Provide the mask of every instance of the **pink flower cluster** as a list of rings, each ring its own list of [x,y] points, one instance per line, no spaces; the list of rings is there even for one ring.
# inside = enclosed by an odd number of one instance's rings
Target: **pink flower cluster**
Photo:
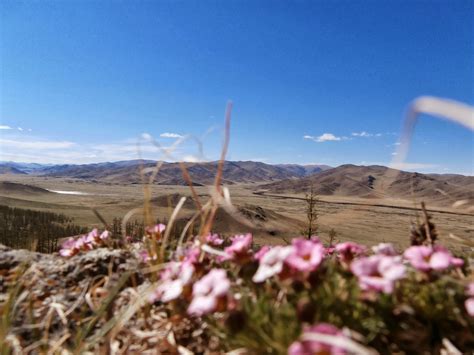
[[[356,257],[366,252],[366,248],[363,246],[359,244],[352,242],[342,242],[344,243],[340,243],[335,246],[335,250],[338,254],[338,255],[342,262],[348,264]]]
[[[372,247],[372,251],[376,254],[389,256],[393,256],[398,255],[398,254],[394,247],[391,243],[381,243],[377,245]]]
[[[161,272],[159,285],[157,287],[149,298],[151,302],[160,301],[165,302],[169,302],[180,297],[187,288],[191,289],[192,279],[196,272],[196,266],[198,262],[200,251],[199,247],[191,246],[192,247],[178,249],[175,255],[177,261],[172,262]],[[144,253],[148,256],[146,250],[141,252]]]
[[[59,249],[59,254],[64,257],[69,257],[73,256],[77,254],[81,251],[85,251],[94,249],[103,246],[110,237],[110,232],[106,230],[100,234],[97,229],[93,229],[91,232],[86,235],[82,235],[76,238],[70,238],[63,243],[60,250]]]
[[[392,293],[396,281],[404,277],[405,273],[405,268],[400,257],[379,254],[357,259],[352,262],[350,268],[353,274],[358,278],[359,284],[362,290],[388,293]]]
[[[160,275],[160,281],[150,298],[151,302],[159,301],[164,302],[168,302],[176,300],[180,297],[190,302],[187,312],[191,315],[196,316],[201,316],[212,312],[226,310],[228,297],[231,284],[224,269],[212,269],[205,275],[199,279],[199,275],[203,270],[202,260],[200,260],[201,250],[198,244],[189,245],[191,246],[179,248],[174,255],[177,261],[171,262],[167,267]],[[229,248],[228,255],[238,255],[248,250],[251,242],[251,234],[249,242],[248,237],[238,236],[233,239],[233,243]],[[219,243],[221,239],[216,235],[210,235],[207,239],[208,242],[215,242]]]
[[[192,263],[188,262],[174,262],[165,269],[161,274],[161,279],[158,286],[150,297],[150,302],[160,301],[163,302],[169,302],[177,299],[182,296],[185,298],[192,298],[187,311],[189,315],[200,316],[217,311],[222,311],[226,309],[228,296],[231,284],[224,269],[213,269],[199,280],[193,283],[193,278],[196,269]]]
[[[307,327],[304,329],[300,340],[293,343],[288,349],[288,355],[302,355],[325,354],[333,354],[340,355],[348,353],[343,348],[333,345],[335,341],[332,342],[323,340],[328,338],[329,335],[333,340],[342,339],[348,339],[341,330],[330,324],[326,323],[319,323],[318,325]]]
[[[289,246],[277,246],[270,249],[262,249],[256,254],[259,262],[259,266],[256,273],[253,277],[253,281],[257,283],[262,282],[271,277],[282,273],[285,268],[291,273],[303,273],[307,274],[316,270],[322,262],[325,256],[325,249],[319,240],[308,240],[300,238],[292,239],[292,244]]]
[[[167,225],[159,223],[161,224],[157,224],[151,227],[147,227],[145,230],[145,233],[149,236],[160,236],[162,232],[164,232],[166,228],[166,226]]]
[[[222,250],[213,249],[225,242],[216,234],[209,234],[206,238],[206,244],[202,245],[198,242],[179,248],[174,254],[174,261],[160,274],[160,282],[152,296],[151,301],[171,302],[182,296],[188,303],[188,314],[196,316],[200,316],[227,309],[235,301],[230,294],[231,283],[224,269],[207,267],[226,260],[241,265],[254,260],[258,262],[258,268],[252,278],[253,282],[260,283],[273,277],[278,277],[282,280],[307,280],[310,275],[320,269],[325,259],[332,257],[319,239],[294,238],[289,246],[264,246],[254,254],[252,248],[252,234],[237,235],[231,238],[231,244]],[[385,243],[372,247],[373,255],[367,256],[367,248],[354,242],[343,242],[333,247],[341,264],[346,270],[350,270],[357,279],[360,289],[366,293],[370,292],[391,294],[394,290],[397,281],[405,277],[406,271],[404,259],[410,262],[413,267],[422,271],[441,270],[462,265],[463,261],[454,257],[447,249],[440,247],[417,246],[408,248],[402,258],[391,244]],[[306,349],[311,353],[312,349],[327,349],[322,345],[307,341],[303,339],[293,344],[291,348],[291,354],[305,354]],[[322,325],[306,329],[308,333],[330,331],[334,336],[337,329],[329,325]],[[470,286],[466,307],[469,314],[474,314],[474,286]]]
[[[201,316],[216,311],[222,311],[226,309],[227,298],[231,285],[225,270],[221,269],[212,269],[211,271],[194,284],[192,294],[193,298],[188,308],[188,313],[197,316]]]
[[[219,246],[223,244],[224,243],[224,239],[223,239],[217,234],[209,234],[206,238],[206,242],[210,244],[211,245],[215,246]]]
[[[439,246],[412,246],[405,250],[404,255],[405,259],[407,259],[414,268],[420,271],[426,272],[433,271],[442,271],[452,267],[459,267],[463,265],[464,261],[459,258],[455,258],[446,248]]]
[[[252,234],[248,233],[244,235],[237,235],[231,238],[232,244],[224,249],[224,253],[227,254],[221,258],[221,261],[233,260],[242,261],[249,259],[250,255],[250,250],[252,243],[253,238]]]
[[[191,262],[172,262],[161,274],[161,282],[150,297],[150,301],[154,302],[158,300],[164,302],[169,302],[176,299],[181,296],[184,290],[190,283],[195,270]]]

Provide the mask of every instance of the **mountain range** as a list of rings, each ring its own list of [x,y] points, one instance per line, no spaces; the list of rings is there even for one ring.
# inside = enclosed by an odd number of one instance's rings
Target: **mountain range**
[[[62,165],[38,165],[9,162],[0,163],[0,173],[21,174],[26,174],[53,177],[62,177],[91,180],[114,183],[131,184],[141,183],[142,179],[140,170],[155,167],[157,162],[148,160],[132,160],[124,161],[77,165],[70,164]],[[242,183],[270,182],[284,179],[304,177],[332,168],[325,165],[305,165],[287,164],[273,165],[251,161],[226,161],[223,170],[223,182],[227,184]],[[201,163],[185,163],[194,185],[207,185],[213,183],[217,171],[218,161]],[[182,175],[182,171],[179,163],[170,163],[164,162],[155,179],[155,183],[163,185],[187,185]]]
[[[373,199],[379,198],[416,199],[428,201],[439,206],[448,206],[454,203],[474,204],[474,177],[452,174],[425,174],[397,170],[378,165],[362,166],[347,164],[333,168],[325,165],[310,165],[284,164],[274,165],[252,161],[226,161],[223,170],[223,183],[230,185],[238,183],[255,183],[256,193],[298,194],[307,192],[312,188],[317,195],[330,196],[359,197]],[[76,165],[71,164],[56,165],[27,164],[11,162],[0,162],[0,174],[10,174],[68,178],[117,184],[137,184],[142,182],[141,168],[148,172],[157,165],[155,161],[130,160],[124,161]],[[218,162],[185,163],[194,186],[213,185],[217,169]],[[179,163],[165,163],[161,167],[155,179],[155,184],[166,185],[187,185]]]

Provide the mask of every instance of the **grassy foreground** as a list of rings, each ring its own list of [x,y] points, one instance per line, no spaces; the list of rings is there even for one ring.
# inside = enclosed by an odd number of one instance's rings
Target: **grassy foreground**
[[[226,240],[210,233],[199,237],[170,238],[166,225],[148,227],[144,236],[123,238],[95,230],[86,235],[67,240],[57,255],[47,255],[42,262],[35,253],[2,249],[2,321],[0,331],[2,353],[81,353],[88,350],[97,353],[222,353],[230,351],[253,354],[382,353],[464,353],[474,348],[474,286],[467,260],[453,256],[450,251],[436,244],[431,223],[428,229],[423,225],[412,233],[413,246],[399,252],[389,244],[381,244],[372,250],[351,242],[325,246],[318,238],[294,238],[289,245],[254,248],[251,234],[238,235]],[[12,268],[4,270],[9,261]]]

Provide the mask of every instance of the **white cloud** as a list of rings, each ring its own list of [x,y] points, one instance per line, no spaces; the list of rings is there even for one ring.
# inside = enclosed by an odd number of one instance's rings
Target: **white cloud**
[[[162,146],[162,150],[151,144],[142,144],[138,145],[137,139],[129,139],[104,143],[77,143],[69,141],[58,141],[50,140],[39,137],[17,135],[17,136],[5,138],[0,138],[0,160],[9,160],[21,162],[56,163],[82,164],[109,161],[115,161],[136,159],[140,158],[156,160],[163,159],[169,161],[176,161],[183,160],[184,155],[194,154],[195,147],[194,145],[187,147],[167,145]],[[191,155],[190,157],[185,158],[190,161],[195,161],[199,159]],[[167,151],[169,155],[163,154],[163,149]]]
[[[142,133],[141,137],[145,140],[146,140],[150,141],[154,139],[153,138],[149,133]]]
[[[13,128],[7,125],[0,125],[0,130],[10,130]]]
[[[17,128],[19,131],[23,131],[23,128],[22,127],[18,127]]]
[[[347,137],[338,137],[331,133],[325,133],[320,136],[316,137],[308,135],[303,136],[304,139],[312,140],[319,143],[323,142],[332,141],[339,141],[347,139]]]
[[[172,133],[166,132],[161,134],[160,133],[160,137],[165,138],[182,138],[183,136],[179,134],[176,133]]]
[[[360,131],[362,132],[355,132],[351,133],[352,136],[357,137],[363,137],[367,138],[372,137],[380,137],[384,134],[380,133],[369,133],[365,131]]]
[[[357,137],[369,137],[373,135],[371,134],[370,134],[364,131],[363,131],[359,133],[358,132],[354,132],[350,135]]]
[[[69,148],[75,145],[75,143],[66,141],[36,141],[20,140],[0,139],[0,146],[21,149],[62,149]]]
[[[201,158],[197,156],[193,155],[187,155],[182,158],[184,162],[188,162],[195,163],[202,162],[205,161]]]

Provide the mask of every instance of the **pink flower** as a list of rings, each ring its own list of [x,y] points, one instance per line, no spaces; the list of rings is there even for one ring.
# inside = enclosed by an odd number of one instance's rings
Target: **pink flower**
[[[260,261],[265,254],[271,249],[271,247],[267,245],[265,245],[262,247],[255,253],[254,258],[256,260]]]
[[[152,260],[156,260],[157,258],[156,254],[155,253],[152,257],[147,250],[143,249],[138,252],[139,257],[141,258],[144,263],[146,263]]]
[[[339,256],[344,263],[349,263],[357,256],[366,252],[366,247],[353,242],[343,242],[345,243],[340,243],[335,246],[335,250],[338,252]]]
[[[372,256],[361,258],[352,262],[351,266],[351,270],[358,279],[361,289],[367,291],[380,291],[386,293],[391,293],[393,290],[395,281],[402,278],[405,273],[405,268],[401,261],[401,258],[381,255],[372,255]]]
[[[431,270],[441,271],[447,269],[452,266],[458,267],[463,265],[463,260],[458,258],[453,257],[451,253],[446,249],[440,246],[430,247],[432,246],[413,246],[404,251],[404,256],[411,264],[415,269],[427,272]]]
[[[180,261],[187,262],[194,264],[198,262],[200,254],[201,254],[201,250],[198,244],[194,244],[189,246],[185,247],[182,246],[178,248],[177,249],[175,253],[175,258]]]
[[[63,243],[59,252],[60,255],[64,257],[70,257],[75,255],[82,250],[90,250],[103,245],[105,241],[109,238],[111,232],[105,231],[99,235],[98,229],[94,229],[86,235],[82,235],[76,238],[70,238]]]
[[[81,248],[88,249],[92,249],[100,243],[99,234],[98,229],[94,229],[85,236],[80,237],[77,241],[77,246],[80,250]]]
[[[111,233],[109,231],[105,230],[106,231],[103,231],[99,237],[100,240],[104,241],[110,238]]]
[[[470,296],[465,302],[465,307],[468,314],[472,317],[474,317],[474,282],[471,282],[468,286],[467,291],[467,295]]]
[[[234,260],[239,258],[248,256],[248,252],[251,246],[252,242],[252,234],[249,233],[244,235],[237,235],[231,238],[232,244],[224,249],[224,252],[228,255],[224,257],[223,256],[222,260]]]
[[[188,313],[192,315],[201,316],[212,312],[218,309],[220,301],[224,301],[230,289],[230,282],[227,277],[226,271],[222,269],[213,269],[201,279],[194,284],[193,289],[193,298],[188,308]]]
[[[329,246],[324,248],[324,252],[327,257],[327,255],[331,255],[335,252],[336,248],[333,246]]]
[[[61,248],[59,252],[60,255],[64,257],[70,257],[76,254],[79,250],[75,248],[76,242],[74,238],[70,238],[68,239],[62,243]]]
[[[311,336],[325,335],[334,336],[340,338],[346,338],[346,337],[341,330],[330,324],[326,323],[321,323],[317,325],[305,328],[301,337],[302,339],[293,343],[288,350],[288,355],[302,355],[325,354],[335,354],[339,355],[346,354],[345,350],[320,340],[312,340]]]
[[[280,246],[276,246],[267,251],[261,258],[259,263],[259,267],[257,271],[252,280],[255,282],[262,282],[271,277],[280,273],[283,269],[284,264],[286,259],[289,255],[293,253],[294,247],[292,246],[288,246],[284,247]]]
[[[195,270],[193,265],[189,263],[185,263],[173,262],[161,273],[161,282],[150,297],[150,301],[154,303],[157,299],[163,302],[168,302],[178,298],[182,293],[186,285],[190,284],[190,282]]]
[[[159,235],[166,229],[166,225],[159,223],[161,224],[157,224],[151,227],[147,227],[145,230],[146,234],[151,235]]]
[[[288,265],[293,269],[303,272],[310,272],[316,270],[321,263],[324,258],[324,248],[321,243],[303,239],[302,238],[292,239],[293,251],[285,260]]]
[[[372,251],[376,254],[384,255],[389,256],[394,256],[398,255],[398,254],[391,243],[381,243],[377,245],[372,247]]]
[[[209,234],[206,238],[206,242],[214,246],[218,246],[223,244],[224,240],[221,238],[220,238],[218,234]]]

